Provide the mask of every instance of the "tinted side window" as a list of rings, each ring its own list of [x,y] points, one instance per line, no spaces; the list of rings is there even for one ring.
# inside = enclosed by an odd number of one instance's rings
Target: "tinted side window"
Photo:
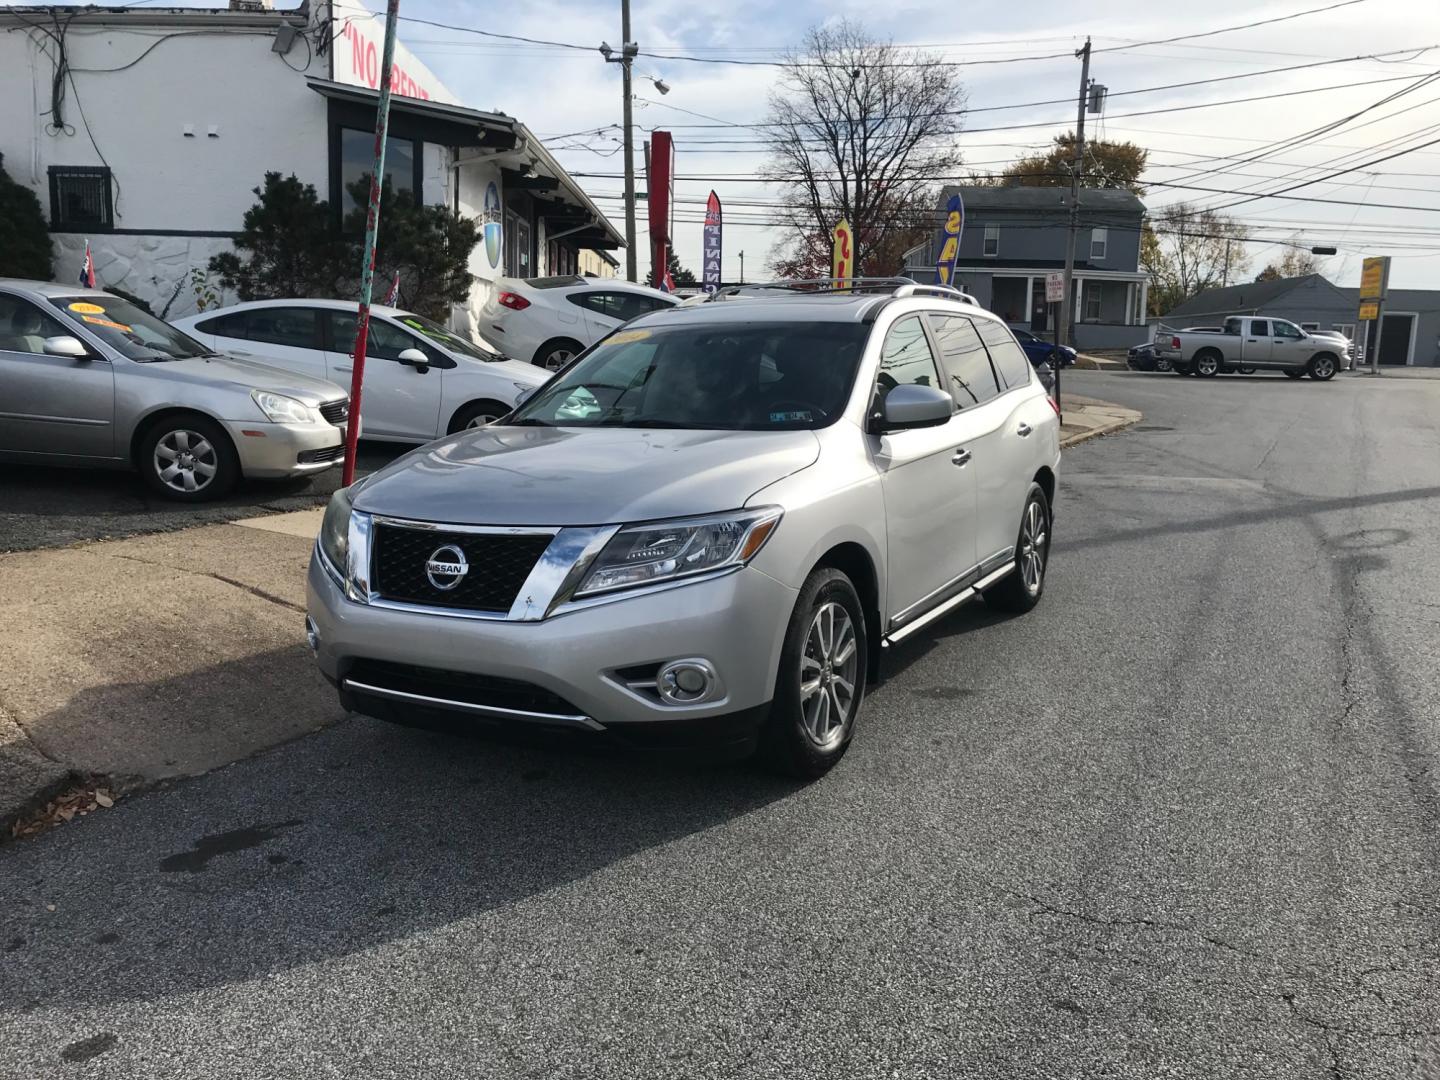
[[[1250,326],[1250,337],[1262,337],[1269,336],[1268,320],[1258,319],[1252,319]]]
[[[1000,389],[984,345],[971,320],[962,316],[931,314],[930,318],[941,353],[942,362],[950,381],[950,391],[960,409],[975,405],[997,396]]]
[[[247,333],[246,328],[246,317],[247,313],[242,311],[211,318],[197,323],[195,328],[198,332],[238,339],[244,339]]]
[[[1006,388],[1012,389],[1029,383],[1032,369],[1030,361],[1006,327],[988,320],[977,320],[977,329],[988,350],[997,373]]]
[[[369,328],[366,351],[367,357],[397,361],[401,351],[414,348],[426,353],[431,362],[446,366],[452,366],[438,351],[425,346],[407,332],[381,319],[372,317]],[[347,354],[353,353],[356,331],[357,317],[355,313],[331,310],[324,313],[328,321],[329,351]]]
[[[27,301],[17,297],[0,295],[0,351],[5,351],[34,354],[43,354],[46,337],[71,336],[71,332],[54,319]]]
[[[316,349],[320,348],[317,314],[314,309],[291,307],[251,309],[248,313],[246,338],[251,341],[298,348]]]
[[[921,385],[943,388],[933,354],[919,316],[910,316],[896,323],[888,333],[882,352],[877,380],[877,400],[881,402],[891,389],[899,385]]]

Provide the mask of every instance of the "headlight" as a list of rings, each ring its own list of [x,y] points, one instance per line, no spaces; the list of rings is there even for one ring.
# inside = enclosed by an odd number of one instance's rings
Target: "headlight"
[[[310,407],[299,400],[275,393],[257,390],[252,392],[252,399],[272,423],[291,423],[302,424],[311,423],[314,419],[314,414]]]
[[[775,506],[715,516],[629,526],[620,530],[600,553],[575,595],[579,597],[666,581],[747,563],[763,546],[779,523],[783,512]]]
[[[319,536],[320,549],[330,564],[332,575],[337,574],[342,585],[347,572],[349,524],[352,512],[353,495],[356,485],[346,488],[341,488],[333,494],[324,515]]]

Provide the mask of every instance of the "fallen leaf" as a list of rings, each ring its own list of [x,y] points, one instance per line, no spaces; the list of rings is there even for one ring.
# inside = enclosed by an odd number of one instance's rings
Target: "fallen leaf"
[[[97,790],[94,796],[95,802],[100,806],[107,809],[113,807],[114,801],[112,797],[106,792],[102,790]]]
[[[54,912],[56,909],[55,905],[51,904],[45,905],[47,911]]]
[[[58,812],[58,816],[67,821],[71,820],[75,815],[75,810],[71,807],[67,806],[61,808]]]

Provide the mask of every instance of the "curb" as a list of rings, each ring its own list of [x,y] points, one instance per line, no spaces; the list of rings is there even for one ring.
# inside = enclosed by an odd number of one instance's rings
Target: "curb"
[[[1061,450],[1073,447],[1091,439],[1101,437],[1124,430],[1140,422],[1144,417],[1138,414],[1131,418],[1127,418],[1106,423],[1086,431],[1081,432],[1062,438],[1060,444]]]

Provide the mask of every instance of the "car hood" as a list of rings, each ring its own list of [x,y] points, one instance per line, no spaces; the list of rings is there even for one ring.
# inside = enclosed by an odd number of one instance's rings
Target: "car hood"
[[[756,491],[815,462],[820,442],[810,431],[752,432],[559,427],[549,428],[496,425],[445,438],[413,451],[367,479],[354,500],[356,510],[404,518],[462,524],[566,526],[604,524],[705,514],[741,507]]]
[[[149,373],[206,386],[223,386],[247,393],[252,390],[263,390],[295,398],[313,406],[348,396],[348,390],[328,381],[225,355],[148,363],[142,365]]]

